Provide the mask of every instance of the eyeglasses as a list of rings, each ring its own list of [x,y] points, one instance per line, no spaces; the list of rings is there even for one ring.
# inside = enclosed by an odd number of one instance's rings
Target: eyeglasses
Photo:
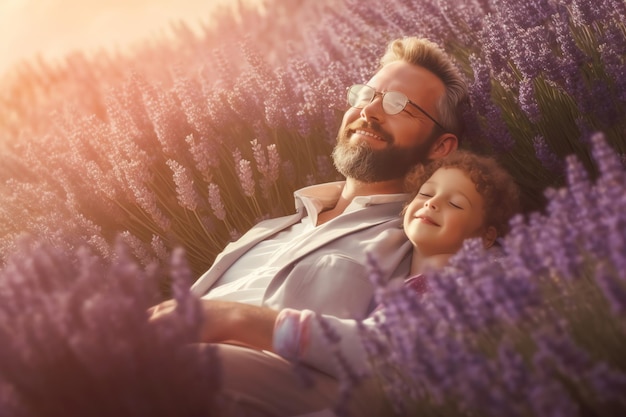
[[[417,104],[408,99],[406,95],[400,92],[394,91],[378,92],[372,87],[362,84],[356,84],[348,88],[347,93],[347,99],[350,106],[358,109],[362,109],[374,100],[377,95],[381,95],[382,99],[382,107],[386,114],[391,115],[397,114],[404,110],[407,104],[411,104],[436,124],[441,129],[446,130],[441,123],[436,120]]]

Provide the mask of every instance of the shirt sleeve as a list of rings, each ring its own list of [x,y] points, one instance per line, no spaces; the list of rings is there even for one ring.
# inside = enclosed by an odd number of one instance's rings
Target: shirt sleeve
[[[301,362],[336,377],[343,371],[339,366],[338,355],[342,356],[343,366],[349,366],[351,371],[357,374],[371,373],[371,367],[361,339],[361,331],[357,320],[349,319],[340,319],[333,316],[319,315],[309,310],[282,309],[275,322],[273,345],[274,351],[288,360]],[[370,317],[361,323],[365,326],[374,326],[374,321]]]
[[[300,362],[321,370],[337,378],[341,371],[337,356],[341,355],[342,365],[351,367],[350,371],[359,374],[372,373],[372,368],[365,345],[365,339],[372,338],[384,341],[384,335],[380,335],[378,323],[385,322],[385,309],[383,305],[379,305],[371,315],[360,323],[356,320],[350,319],[342,319],[329,315],[319,315],[310,310],[299,310],[287,308],[280,311],[275,322],[273,342],[274,351],[288,360]],[[428,281],[424,275],[416,275],[405,280],[401,285],[423,297],[428,291]]]

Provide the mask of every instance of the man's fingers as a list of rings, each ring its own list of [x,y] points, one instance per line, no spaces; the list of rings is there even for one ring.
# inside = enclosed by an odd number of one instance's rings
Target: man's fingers
[[[175,309],[176,305],[175,300],[168,300],[149,308],[147,311],[150,320],[154,320],[161,316],[171,313]]]

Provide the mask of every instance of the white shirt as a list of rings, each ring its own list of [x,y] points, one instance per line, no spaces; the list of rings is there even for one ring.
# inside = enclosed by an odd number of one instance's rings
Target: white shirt
[[[292,246],[304,239],[318,227],[332,227],[332,220],[317,227],[318,214],[325,209],[334,208],[346,182],[340,181],[331,183],[315,185],[303,188],[294,193],[297,209],[304,209],[304,216],[299,222],[269,238],[257,244],[236,261],[220,278],[213,288],[201,298],[236,301],[256,305],[261,305],[263,296],[270,282],[277,272],[285,266],[285,261],[278,262],[282,254]],[[341,215],[372,205],[406,200],[407,194],[383,194],[381,195],[357,196],[351,202]]]

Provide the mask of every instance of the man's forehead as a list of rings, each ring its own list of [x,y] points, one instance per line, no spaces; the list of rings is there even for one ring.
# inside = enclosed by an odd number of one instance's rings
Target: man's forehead
[[[384,66],[376,73],[372,77],[367,84],[381,91],[401,91],[406,93],[412,90],[417,94],[421,94],[429,92],[434,93],[439,93],[443,92],[444,88],[443,82],[433,73],[424,67],[404,61],[394,61]]]

